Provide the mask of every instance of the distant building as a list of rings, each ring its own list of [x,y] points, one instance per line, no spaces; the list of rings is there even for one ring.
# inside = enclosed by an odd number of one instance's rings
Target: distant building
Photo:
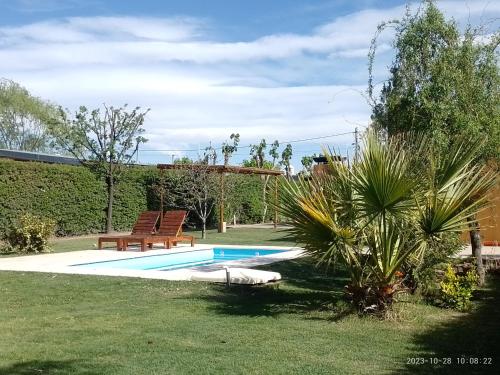
[[[313,166],[312,173],[315,174],[324,173],[328,170],[329,166],[328,163],[328,159],[324,156],[320,156],[312,158],[315,163]],[[331,157],[334,162],[338,162],[343,163],[347,162],[347,158],[342,156],[332,155]]]

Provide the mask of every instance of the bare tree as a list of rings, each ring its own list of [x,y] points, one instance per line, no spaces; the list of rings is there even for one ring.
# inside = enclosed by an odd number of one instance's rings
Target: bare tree
[[[265,139],[262,139],[260,143],[256,145],[252,145],[250,149],[251,161],[244,163],[244,165],[251,166],[268,169],[276,169],[278,164],[278,160],[280,156],[278,150],[280,145],[278,141],[276,140],[272,143],[268,153],[272,160],[266,160],[266,153],[267,143]],[[261,221],[264,224],[268,210],[267,193],[270,177],[269,175],[268,175],[262,177],[263,179],[262,200],[263,206]]]
[[[53,130],[56,140],[61,147],[69,152],[85,166],[104,178],[107,187],[108,195],[106,229],[108,233],[113,230],[112,221],[112,214],[115,182],[122,170],[124,165],[131,164],[140,144],[148,141],[140,135],[144,132],[143,125],[145,116],[149,110],[141,112],[139,106],[128,112],[126,106],[117,108],[104,106],[104,114],[98,108],[90,111],[85,107],[81,107],[72,120],[65,118],[64,126],[60,126]]]
[[[185,201],[188,209],[189,209],[195,213],[201,222],[202,238],[205,239],[207,234],[206,231],[208,219],[212,213],[217,202],[219,187],[217,181],[217,175],[211,173],[206,163],[198,163],[189,165],[183,169],[185,190],[184,191]]]

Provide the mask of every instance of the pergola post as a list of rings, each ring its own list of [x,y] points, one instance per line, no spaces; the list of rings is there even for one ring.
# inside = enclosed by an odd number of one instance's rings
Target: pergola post
[[[224,215],[225,195],[225,178],[224,173],[220,173],[220,197],[219,218],[218,233],[223,233],[225,232],[224,223]]]
[[[161,187],[160,185],[160,226],[162,225],[163,217],[164,198],[164,192],[163,187],[164,189],[163,183]],[[165,181],[163,180],[164,174],[164,170],[162,169],[160,169],[160,183],[162,183]]]
[[[278,176],[275,176],[274,181],[275,179],[274,200],[274,225],[273,223],[274,229],[277,229],[278,219],[278,185],[279,179],[278,181]]]

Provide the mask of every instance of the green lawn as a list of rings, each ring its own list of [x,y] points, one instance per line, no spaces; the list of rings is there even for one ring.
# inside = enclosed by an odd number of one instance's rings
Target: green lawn
[[[0,302],[0,374],[315,374],[372,374],[429,373],[431,365],[407,366],[407,357],[458,357],[462,354],[487,357],[499,352],[500,279],[491,279],[473,313],[463,314],[418,303],[402,302],[398,304],[399,318],[387,321],[349,314],[346,303],[342,301],[342,287],[347,279],[340,271],[330,277],[315,269],[309,259],[303,259],[277,263],[263,267],[281,272],[286,280],[278,287],[234,288],[193,282],[175,282],[126,278],[6,272],[0,272],[1,297]],[[500,359],[497,355],[490,367],[457,366],[444,368],[450,373],[459,369],[465,373],[485,373],[498,371]]]

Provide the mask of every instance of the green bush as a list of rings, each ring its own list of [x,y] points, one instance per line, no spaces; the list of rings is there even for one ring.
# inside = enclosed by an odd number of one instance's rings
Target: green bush
[[[22,162],[5,159],[0,159],[0,234],[4,233],[16,219],[26,212],[52,219],[56,222],[56,235],[61,236],[103,232],[105,226],[107,201],[107,194],[104,182],[86,168],[75,166],[29,162]],[[133,166],[126,169],[116,183],[113,210],[113,226],[115,230],[124,231],[130,230],[140,212],[146,210],[158,210],[160,202],[152,187],[160,179],[157,167]],[[230,222],[234,211],[239,222],[246,223],[258,222],[262,208],[261,196],[262,180],[257,176],[228,175],[228,186],[234,186],[228,193],[228,205],[225,219]],[[166,173],[165,177],[168,181],[168,190],[164,208],[185,208],[185,203],[179,198],[172,200],[172,191],[181,190],[182,179],[176,178],[175,173]],[[210,222],[215,223],[218,210],[215,209]],[[196,224],[195,214],[189,221]]]
[[[43,218],[28,213],[21,215],[14,225],[12,225],[2,239],[7,242],[8,251],[20,253],[36,253],[49,251],[48,240],[54,233],[55,229],[55,221],[51,219]]]
[[[448,264],[443,279],[440,284],[441,292],[441,297],[445,305],[460,310],[464,311],[469,309],[471,305],[470,299],[471,299],[473,291],[476,289],[479,277],[474,267],[462,276],[458,275],[450,264]]]
[[[416,262],[409,261],[404,265],[404,269],[406,276],[405,283],[411,290],[416,291],[427,299],[432,301],[440,298],[439,274],[443,272],[450,261],[450,259],[464,248],[464,244],[457,233],[449,233],[443,235],[439,241],[432,242],[424,257]]]
[[[120,177],[115,186],[115,192],[113,208],[113,226],[116,231],[129,231],[135,222],[139,213],[146,210],[159,210],[159,203],[150,192],[152,182],[158,175],[158,170],[154,167],[135,166],[126,169]],[[104,198],[106,198],[105,192],[103,193]],[[106,214],[104,206],[104,216]]]
[[[24,213],[29,212],[39,216],[50,218],[56,221],[56,235],[71,235],[100,232],[104,227],[105,219],[106,197],[105,186],[89,171],[82,167],[63,165],[55,165],[33,162],[22,162],[0,159],[0,231],[2,232]]]
[[[237,175],[228,175],[226,185],[228,188],[226,202],[225,221],[231,223],[234,215],[238,223],[245,224],[260,222],[263,210],[262,191],[264,182],[263,177],[259,176]],[[272,210],[269,206],[267,214],[268,219],[272,217]],[[215,214],[217,221],[219,213],[218,209]]]

